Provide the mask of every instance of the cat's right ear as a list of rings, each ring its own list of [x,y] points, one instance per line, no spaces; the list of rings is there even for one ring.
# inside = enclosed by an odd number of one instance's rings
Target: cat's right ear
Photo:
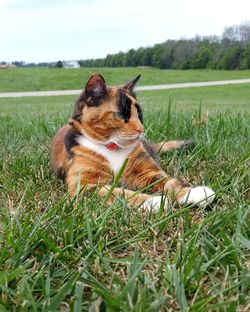
[[[138,76],[128,83],[124,85],[124,88],[129,90],[129,91],[133,92],[133,90],[135,86],[139,80],[141,76],[142,75],[138,75]]]
[[[105,81],[102,75],[98,74],[93,74],[88,81],[85,87],[85,96],[87,105],[92,106],[97,106],[102,99],[107,95],[108,91],[108,89]]]

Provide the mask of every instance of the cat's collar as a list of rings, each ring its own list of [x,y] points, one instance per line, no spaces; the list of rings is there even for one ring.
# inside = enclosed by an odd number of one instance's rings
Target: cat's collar
[[[106,148],[112,151],[116,151],[119,147],[116,143],[112,142],[104,146],[106,147]]]

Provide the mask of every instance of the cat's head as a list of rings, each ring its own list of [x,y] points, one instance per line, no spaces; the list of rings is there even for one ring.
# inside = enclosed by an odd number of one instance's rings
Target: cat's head
[[[142,111],[140,106],[133,91],[135,85],[139,79],[140,75],[130,82],[120,87],[108,87],[103,77],[99,74],[93,74],[87,82],[84,90],[76,102],[74,112],[72,116],[72,124],[82,133],[91,140],[101,144],[105,144],[114,143],[121,147],[129,146],[137,142],[143,132],[143,122]]]

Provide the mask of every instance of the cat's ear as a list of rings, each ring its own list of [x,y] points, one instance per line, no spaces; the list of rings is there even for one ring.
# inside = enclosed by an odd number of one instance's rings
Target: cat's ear
[[[72,117],[72,119],[76,120],[80,122],[82,117],[84,105],[92,106],[96,106],[99,104],[100,100],[104,98],[108,91],[107,92],[107,87],[104,78],[99,74],[93,74],[89,79],[86,84],[85,89],[82,93],[78,99],[75,104],[75,108]]]
[[[104,98],[108,92],[108,89],[105,81],[101,74],[93,74],[88,81],[85,87],[85,93],[86,101],[88,105],[94,105],[94,106],[98,105],[100,100]]]
[[[140,79],[141,75],[138,75],[136,78],[129,82],[130,83],[125,84],[124,88],[130,90],[128,91],[133,91],[134,88],[139,79]]]

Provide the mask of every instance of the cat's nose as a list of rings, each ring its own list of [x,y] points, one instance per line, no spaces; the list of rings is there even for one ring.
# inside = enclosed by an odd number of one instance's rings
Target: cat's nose
[[[135,131],[139,134],[140,134],[144,131],[140,128],[136,128]]]

